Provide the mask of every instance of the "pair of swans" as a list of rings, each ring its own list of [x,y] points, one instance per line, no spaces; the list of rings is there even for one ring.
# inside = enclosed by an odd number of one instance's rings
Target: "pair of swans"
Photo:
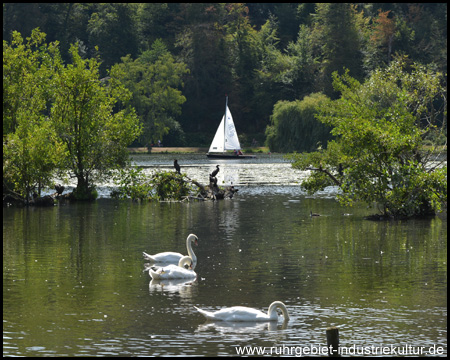
[[[281,310],[285,323],[290,319],[288,313],[286,306],[280,301],[274,301],[269,307],[267,314],[259,310],[243,306],[237,306],[226,308],[213,312],[207,311],[196,307],[194,308],[208,320],[234,322],[251,322],[278,321],[278,314],[277,309]]]
[[[163,265],[168,264],[159,268],[152,267],[149,271],[149,275],[155,280],[182,279],[190,279],[196,278],[196,274],[194,270],[197,262],[197,258],[192,249],[192,243],[198,246],[198,237],[194,234],[190,234],[186,240],[186,244],[188,256],[184,256],[180,253],[172,252],[165,252],[152,255],[143,252],[144,259],[149,261],[154,264]]]

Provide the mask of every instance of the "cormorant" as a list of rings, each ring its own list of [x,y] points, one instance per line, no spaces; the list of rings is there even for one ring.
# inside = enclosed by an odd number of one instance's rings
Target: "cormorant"
[[[58,195],[61,195],[63,192],[65,188],[63,185],[56,184],[55,186],[55,190],[56,190]]]
[[[219,170],[219,165],[216,165],[216,169],[212,172],[210,176],[213,177],[215,177],[218,173],[220,169]]]
[[[174,162],[174,166],[176,170],[177,173],[180,174],[181,174],[180,171],[180,166],[175,158]]]
[[[210,176],[210,184],[214,185],[212,186],[217,186],[217,178],[215,177]]]

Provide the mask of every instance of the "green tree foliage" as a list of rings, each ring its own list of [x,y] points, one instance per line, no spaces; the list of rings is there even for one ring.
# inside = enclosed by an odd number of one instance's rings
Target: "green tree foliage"
[[[312,50],[313,46],[311,33],[308,27],[301,25],[298,35],[297,41],[289,43],[287,47],[287,54],[288,66],[281,76],[281,81],[285,90],[284,96],[289,100],[300,99],[312,92],[315,82],[314,77],[319,68],[318,63],[314,58]]]
[[[347,3],[318,3],[317,8],[313,31],[313,37],[317,53],[321,60],[319,87],[320,90],[330,97],[334,96],[331,81],[331,75],[334,71],[343,72],[344,67],[350,70],[350,73],[358,79],[362,78],[362,59],[360,49],[360,39],[357,18],[357,11],[354,5]]]
[[[213,133],[217,127],[216,121],[223,115],[225,93],[229,94],[232,99],[232,68],[229,62],[228,49],[226,45],[226,33],[224,27],[226,20],[226,14],[225,3],[191,3],[193,4],[181,4],[180,15],[186,24],[177,36],[176,46],[179,50],[179,59],[186,64],[190,71],[189,76],[186,77],[186,89],[185,94],[189,102],[184,106],[182,124],[185,131],[209,131]]]
[[[10,42],[13,29],[27,37],[36,26],[48,34],[49,41],[59,40],[62,58],[66,63],[71,61],[69,53],[70,44],[78,43],[80,55],[84,58],[101,56],[100,78],[106,76],[111,67],[129,54],[133,60],[150,50],[159,38],[179,64],[184,62],[191,71],[182,76],[186,101],[182,106],[182,114],[170,116],[176,121],[166,123],[165,127],[173,127],[166,137],[171,136],[175,128],[188,132],[197,132],[188,139],[204,137],[201,142],[209,143],[216,129],[218,119],[222,116],[224,95],[228,94],[240,135],[253,132],[262,134],[269,123],[273,107],[280,100],[293,101],[315,92],[321,92],[333,98],[339,96],[332,88],[332,72],[337,71],[342,75],[344,67],[350,70],[350,75],[360,81],[368,78],[375,69],[387,67],[395,54],[407,55],[415,62],[435,65],[437,70],[443,73],[447,72],[447,3],[332,3],[328,4],[300,3],[144,3],[122,4],[86,3],[4,3],[3,8],[3,39]]]
[[[19,33],[14,32],[11,46],[4,40],[3,47],[3,186],[28,201],[33,192],[51,184],[52,179],[58,160],[63,154],[63,150],[48,116],[47,111],[49,93],[52,91],[53,69],[61,64],[56,44],[44,45],[45,35],[39,31],[35,30],[25,44]]]
[[[21,33],[13,32],[13,39],[10,45],[7,41],[3,41],[3,133],[4,135],[15,131],[18,121],[19,112],[25,108],[39,112],[45,107],[45,99],[43,99],[43,86],[47,85],[46,77],[44,74],[45,68],[40,69],[40,65],[42,61],[49,52],[54,52],[54,43],[48,50],[44,47],[39,51],[33,51],[36,47],[41,46],[45,39],[45,35],[35,29],[25,45]],[[35,97],[31,95],[38,90]]]
[[[94,44],[98,49],[100,55],[103,60],[103,71],[111,68],[111,66],[119,62],[122,56],[129,54],[132,56],[136,56],[138,52],[138,46],[135,4],[121,3],[98,3],[96,10],[90,17],[87,28],[90,44]]]
[[[115,198],[122,199],[130,198],[133,200],[139,200],[178,201],[182,200],[190,194],[193,190],[189,182],[185,181],[182,174],[174,172],[162,171],[154,173],[148,177],[144,175],[141,168],[134,169],[130,168],[121,170],[115,179],[118,187],[111,196]]]
[[[248,131],[251,126],[247,120],[252,115],[250,111],[252,107],[247,104],[253,100],[248,98],[247,94],[252,94],[254,86],[254,69],[257,65],[259,51],[256,40],[256,32],[250,23],[248,15],[248,9],[244,4],[238,3],[231,3],[226,5],[227,15],[227,20],[224,28],[227,34],[226,39],[226,47],[231,67],[235,70],[232,72],[233,80],[229,94],[233,101],[233,106],[242,109],[236,115],[236,119],[237,123],[241,124],[241,129]]]
[[[133,200],[148,200],[152,198],[153,189],[143,173],[142,172],[142,168],[132,168],[128,167],[124,169],[121,169],[115,174],[113,178],[117,188],[111,193],[111,197],[118,199],[125,199],[129,198]]]
[[[155,191],[155,198],[159,200],[181,200],[185,197],[189,195],[190,191],[192,190],[189,184],[183,180],[183,176],[177,173],[171,172],[158,172],[153,174],[150,182]]]
[[[441,203],[446,203],[447,193],[446,166],[436,163],[435,148],[425,152],[423,146],[424,138],[433,131],[446,129],[446,93],[442,75],[418,64],[409,64],[406,58],[400,57],[394,60],[386,70],[378,70],[363,84],[349,76],[348,72],[342,75],[333,74],[334,88],[342,94],[341,98],[332,102],[320,112],[318,119],[325,124],[333,127],[332,134],[337,138],[329,143],[327,149],[307,154],[299,154],[292,156],[294,168],[312,170],[311,176],[302,184],[308,192],[313,193],[329,185],[338,185],[342,192],[339,196],[341,203],[350,204],[356,200],[362,200],[370,204],[375,201],[384,215],[398,218],[433,214],[440,209]]]
[[[51,185],[55,169],[62,152],[62,149],[49,122],[39,118],[34,113],[22,110],[18,118],[18,124],[15,132],[5,136],[3,146],[3,180],[7,190],[12,191],[20,196],[28,202],[31,194]]]
[[[425,64],[434,63],[440,71],[445,72],[447,67],[447,54],[446,33],[447,21],[446,17],[447,5],[443,3],[394,3],[392,4],[365,4],[363,7],[367,20],[371,20],[364,30],[364,45],[362,49],[364,53],[364,67],[369,73],[378,67],[386,67],[396,53],[409,55],[412,60]]]
[[[155,143],[169,133],[169,129],[179,129],[175,117],[181,113],[181,106],[186,100],[179,89],[184,85],[181,77],[189,71],[185,64],[177,62],[161,41],[157,40],[153,45],[152,49],[145,52],[137,59],[133,61],[130,56],[123,57],[121,63],[114,66],[111,71],[111,77],[120,80],[132,93],[130,103],[135,109],[143,127],[143,133],[140,143],[148,145]]]
[[[159,39],[164,39],[164,43],[169,46],[169,51],[173,53],[175,42],[176,33],[180,31],[181,25],[177,20],[177,14],[179,13],[180,3],[144,3],[137,6],[138,30],[141,52],[143,52],[151,48],[155,41]]]
[[[330,127],[319,122],[315,119],[315,115],[327,102],[328,98],[322,94],[317,93],[305,97],[302,101],[298,100],[293,102],[281,101],[276,104],[272,115],[272,125],[267,128],[266,133],[266,145],[273,151],[281,152],[308,151],[313,151],[322,145],[325,145],[330,138]]]
[[[404,53],[409,54],[413,60],[424,64],[431,63],[435,63],[439,71],[446,72],[447,66],[447,3],[413,3],[408,5],[408,11],[403,21],[405,27],[410,28],[407,46],[403,50]]]
[[[278,48],[279,40],[277,33],[277,27],[274,21],[269,20],[262,25],[260,30],[256,35],[256,45],[259,50],[258,65],[254,71],[254,92],[252,96],[254,104],[258,104],[258,106],[253,108],[252,112],[255,117],[255,126],[259,129],[263,128],[266,124],[268,115],[272,112],[274,104],[279,100],[284,98],[285,91],[281,77],[283,73],[288,67],[288,61]]]
[[[105,79],[99,80],[99,62],[94,58],[84,60],[80,57],[77,46],[73,45],[70,50],[74,61],[56,75],[55,80],[54,99],[51,110],[51,117],[57,133],[64,145],[68,154],[61,163],[61,168],[69,171],[77,180],[77,186],[75,194],[78,199],[91,199],[95,183],[109,175],[109,171],[123,166],[128,156],[126,146],[132,142],[140,133],[137,117],[133,109],[125,109],[114,113],[113,109],[119,98],[124,100],[131,95],[117,80],[112,79],[109,84],[105,86]]]

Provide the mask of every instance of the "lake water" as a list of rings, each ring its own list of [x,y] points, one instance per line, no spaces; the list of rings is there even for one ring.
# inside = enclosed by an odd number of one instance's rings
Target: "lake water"
[[[434,219],[384,222],[367,221],[362,218],[376,211],[361,204],[352,208],[341,207],[334,199],[334,188],[313,197],[305,196],[298,185],[299,179],[308,174],[293,170],[281,156],[260,156],[256,159],[232,162],[208,160],[201,155],[176,155],[184,173],[206,184],[209,173],[220,163],[219,184],[234,184],[239,190],[234,199],[215,202],[143,203],[113,200],[107,197],[112,184],[100,184],[100,199],[91,204],[75,203],[46,208],[3,208],[3,356],[170,356],[175,355],[236,356],[238,351],[263,351],[267,354],[296,355],[310,351],[314,356],[322,355],[326,344],[326,327],[338,326],[342,350],[354,354],[397,355],[416,353],[447,356],[447,214],[440,214]],[[153,283],[144,268],[142,252],[155,253],[166,251],[186,253],[185,240],[189,233],[196,233],[200,243],[194,250],[198,258],[197,280],[184,283]],[[266,311],[274,300],[283,301],[289,310],[290,322],[237,324],[207,322],[193,307],[215,310],[228,306],[243,305]],[[132,158],[134,162],[149,171],[172,168],[174,155],[143,155]],[[321,213],[320,217],[309,217],[310,211]]]

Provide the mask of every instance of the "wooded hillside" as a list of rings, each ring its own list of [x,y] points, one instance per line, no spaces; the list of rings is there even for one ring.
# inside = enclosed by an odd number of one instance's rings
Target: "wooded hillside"
[[[47,35],[46,42],[58,41],[63,60],[68,63],[71,59],[69,52],[71,44],[78,43],[80,54],[86,58],[99,57],[101,61],[100,72],[103,77],[109,76],[116,65],[116,75],[134,94],[132,102],[140,119],[144,124],[144,132],[138,145],[144,145],[161,137],[165,146],[207,146],[223,113],[226,93],[229,97],[229,105],[244,144],[249,144],[255,137],[262,146],[275,104],[279,101],[296,101],[315,93],[321,93],[333,99],[339,95],[333,91],[331,74],[336,71],[343,75],[344,68],[349,69],[349,75],[360,81],[368,78],[375,69],[387,67],[395,54],[407,55],[411,61],[424,64],[433,64],[437,71],[447,74],[447,3],[373,3],[369,4],[335,3],[331,4],[291,3],[144,3],[3,3],[3,40],[11,42],[12,31],[17,30],[26,39],[37,26]],[[175,92],[165,100],[174,98],[173,108],[161,115],[148,116],[148,110],[135,94],[160,90],[155,86],[154,75],[165,71]],[[145,80],[144,72],[150,76]]]

